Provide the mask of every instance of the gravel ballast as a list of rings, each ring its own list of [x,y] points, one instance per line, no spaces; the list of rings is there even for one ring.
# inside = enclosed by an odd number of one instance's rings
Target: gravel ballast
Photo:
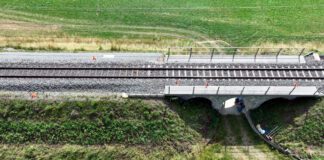
[[[229,79],[225,80],[197,79],[183,79],[178,81],[178,84],[176,84],[176,79],[97,79],[63,79],[19,78],[0,78],[0,90],[7,91],[56,91],[82,91],[105,92],[113,92],[135,94],[162,94],[166,85],[190,85],[203,86],[207,81],[209,86],[294,86],[297,82],[293,80],[247,80]],[[110,67],[114,66],[123,67],[161,66],[184,66],[187,64],[170,64],[172,63],[166,64],[161,61],[162,54],[122,54],[113,59],[109,56],[102,54],[81,54],[76,56],[73,61],[73,55],[57,54],[47,54],[38,53],[34,55],[24,55],[21,57],[13,58],[12,56],[5,59],[0,59],[0,67],[68,67]],[[219,68],[252,68],[273,67],[288,68],[292,66],[292,64],[191,64],[189,65],[208,68],[209,66]],[[321,92],[324,92],[324,84],[323,80],[298,80],[298,86],[314,86],[319,87]],[[323,67],[324,65],[323,61],[321,62],[314,62],[306,64],[296,64],[297,67]],[[107,57],[104,59],[94,60],[90,59],[92,55]]]

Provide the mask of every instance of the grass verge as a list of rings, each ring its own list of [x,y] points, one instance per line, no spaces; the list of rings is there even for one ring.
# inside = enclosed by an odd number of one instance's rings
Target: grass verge
[[[252,112],[252,117],[256,123],[260,123],[266,128],[270,130],[279,125],[281,128],[275,136],[275,140],[281,144],[291,148],[305,158],[323,158],[323,146],[324,120],[324,99],[300,98],[295,100],[291,101],[280,99],[273,100],[265,103],[259,108]]]
[[[188,101],[165,101],[154,99],[145,100],[135,99],[122,99],[110,97],[103,100],[69,101],[21,100],[12,100],[0,99],[0,159],[7,159],[60,159],[176,159],[196,159],[200,160],[215,159],[244,159],[261,157],[265,159],[284,159],[286,158],[272,151],[258,139],[251,138],[253,133],[248,132],[248,125],[242,122],[243,118],[233,117],[222,117],[210,106],[210,102],[203,99],[196,99]],[[251,143],[246,143],[246,135]],[[254,149],[261,145],[264,149]],[[245,148],[255,148],[250,151]]]
[[[37,101],[11,100],[9,101],[1,101],[0,117],[0,142],[12,144],[21,143],[71,144],[90,145],[119,143],[130,144],[153,144],[172,143],[176,144],[182,142],[194,142],[199,136],[184,124],[178,116],[163,106],[159,105],[151,105],[139,100],[132,100],[120,101],[116,100],[106,101],[66,102],[53,102]]]

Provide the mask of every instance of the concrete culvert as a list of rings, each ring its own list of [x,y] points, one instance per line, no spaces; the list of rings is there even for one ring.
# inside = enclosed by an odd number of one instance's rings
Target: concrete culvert
[[[205,107],[212,107],[212,103],[209,99],[201,97],[196,97],[198,98],[192,98],[186,101],[186,103],[189,103],[194,105],[195,104],[203,105]]]

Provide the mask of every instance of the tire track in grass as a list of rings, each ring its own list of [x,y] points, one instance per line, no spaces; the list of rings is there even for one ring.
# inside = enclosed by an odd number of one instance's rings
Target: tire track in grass
[[[214,40],[203,34],[198,32],[179,28],[171,27],[162,27],[142,26],[120,25],[100,25],[100,24],[95,27],[115,28],[120,29],[137,30],[135,29],[144,30],[149,30],[164,31],[164,33],[154,32],[150,32],[147,34],[147,31],[143,32],[134,31],[122,32],[118,30],[108,30],[115,33],[128,34],[135,34],[154,35],[160,35],[166,37],[168,36],[186,39],[188,39],[196,44],[200,47],[213,47],[215,48],[223,46],[222,44],[228,44],[227,42],[220,40]],[[66,19],[65,18],[63,22],[62,19],[63,18],[46,16],[37,14],[33,14],[25,12],[8,10],[4,11],[3,9],[0,14],[5,17],[17,20],[21,20],[38,23],[42,23],[50,21],[48,25],[53,25],[53,23],[59,23],[60,26],[69,27],[77,27],[92,26],[94,25],[89,23],[85,21],[83,22],[79,20],[78,21]],[[219,44],[214,42],[221,42]],[[10,13],[10,15],[7,14]]]
[[[191,37],[190,37],[176,33],[160,32],[141,31],[137,31],[133,29],[132,30],[130,25],[129,27],[131,28],[126,28],[127,30],[114,29],[99,31],[99,33],[113,33],[128,34],[139,35],[156,36],[173,38],[182,39],[188,41],[188,40],[192,42],[196,42],[197,40]],[[209,47],[207,46],[202,44],[198,44],[199,47]],[[79,29],[75,30],[78,32]],[[83,31],[87,31],[89,30],[85,30]],[[105,26],[108,27],[109,29],[109,26]],[[71,26],[66,26],[69,27]],[[69,30],[71,29],[66,29]],[[93,27],[92,29],[94,29]],[[82,32],[82,29],[81,30]]]
[[[61,24],[64,22],[64,24],[84,24],[90,22],[88,21],[83,20],[77,19],[79,20],[73,19],[69,19],[58,17],[50,16],[39,14],[25,12],[21,11],[4,9],[2,10],[0,10],[0,13],[4,16],[8,17],[15,18],[15,20],[24,20],[30,22],[44,23],[45,22],[52,24],[52,23]]]
[[[174,38],[181,39],[188,41],[196,42],[197,40],[187,36],[178,34],[176,33],[163,33],[159,32],[137,31],[129,31],[135,29],[131,29],[131,26],[129,26],[128,31],[118,30],[111,30],[101,31],[98,33],[114,33],[138,35],[155,36]],[[28,18],[23,18],[21,19],[25,22],[33,22],[33,23],[41,25],[45,27],[48,26],[52,26],[55,24],[44,24],[40,21],[27,19]],[[62,25],[56,25],[60,27],[55,27],[58,28],[76,26],[81,27],[86,26],[90,26],[88,25],[72,25],[68,26],[64,24]],[[88,32],[94,30],[94,28],[90,28],[85,30],[79,28],[75,31],[79,32],[82,31]],[[2,16],[12,20],[17,20],[19,19],[11,16]],[[200,47],[208,47],[208,46],[200,44],[197,45]],[[18,21],[15,25],[19,25],[19,23]],[[109,26],[105,26],[108,27],[105,29],[109,28]],[[64,29],[67,30],[71,30],[69,29]],[[0,15],[2,15],[1,12]],[[20,23],[20,24],[24,24],[22,23]]]
[[[159,27],[147,26],[127,25],[103,25],[97,24],[97,26],[101,26],[115,28],[140,29],[153,30],[157,30],[170,31],[174,33],[175,30],[179,33],[183,33],[191,35],[192,37],[196,37],[200,39],[200,40],[209,41],[214,41],[216,40],[210,38],[206,35],[195,31],[179,28],[173,27],[163,27],[165,26]],[[14,17],[18,18],[24,16],[25,20],[39,20],[36,22],[48,22],[53,23],[53,22],[57,23],[61,22],[62,24],[62,18],[58,17],[47,16],[38,14],[34,14],[26,12],[9,10],[2,10],[4,11],[0,11],[4,14],[9,12],[10,16],[17,15]],[[64,19],[64,24],[68,24],[78,26],[84,26],[88,25],[89,26],[93,25],[93,23],[89,23],[89,21],[70,19]]]
[[[263,151],[259,149],[254,146],[253,146],[251,138],[249,137],[248,132],[246,129],[246,127],[243,123],[244,119],[241,117],[237,117],[239,116],[235,117],[236,120],[239,125],[240,133],[242,138],[242,142],[244,146],[247,146],[241,149],[245,150],[248,149],[247,154],[249,154],[250,159],[257,159],[268,160],[266,159],[272,160],[274,158],[273,155],[268,154],[263,152]],[[246,148],[247,147],[249,148]]]
[[[243,151],[238,148],[240,147],[235,144],[237,144],[237,140],[234,135],[232,127],[236,127],[238,126],[231,126],[231,124],[229,122],[228,117],[224,116],[223,118],[224,122],[224,125],[223,123],[227,135],[226,136],[225,140],[226,146],[228,143],[231,147],[231,151],[229,152],[235,159],[242,160],[249,160],[249,158]]]

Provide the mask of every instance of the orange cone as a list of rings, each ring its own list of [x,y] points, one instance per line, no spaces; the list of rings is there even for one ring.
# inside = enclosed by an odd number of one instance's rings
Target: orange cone
[[[300,82],[296,81],[293,83],[294,87],[300,86],[299,85],[299,83]]]
[[[176,85],[179,86],[180,82],[179,80],[176,80]]]
[[[209,85],[207,80],[205,83],[205,87],[206,89]]]
[[[31,94],[31,98],[34,99],[36,99],[38,95],[37,96],[37,92],[32,92]]]

